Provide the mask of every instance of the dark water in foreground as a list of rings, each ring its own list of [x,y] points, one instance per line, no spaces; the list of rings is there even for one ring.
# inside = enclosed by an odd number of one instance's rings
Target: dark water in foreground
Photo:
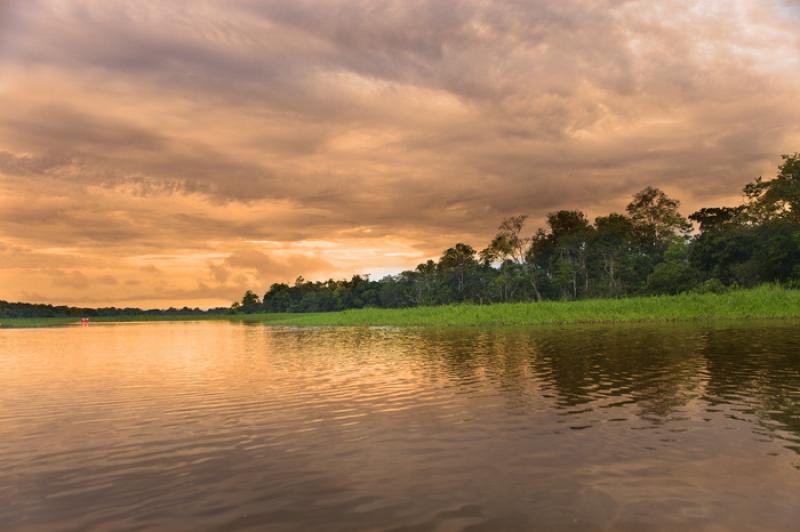
[[[438,331],[375,329],[280,329],[218,322],[121,324],[41,330],[0,330],[0,530],[530,530],[797,530],[800,525],[800,325],[796,322],[694,326],[623,326],[554,328],[523,331]]]

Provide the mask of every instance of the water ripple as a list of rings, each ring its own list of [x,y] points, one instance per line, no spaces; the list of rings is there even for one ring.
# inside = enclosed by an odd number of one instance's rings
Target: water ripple
[[[780,322],[769,324],[579,327],[487,331],[317,328],[274,328],[225,323],[120,324],[35,331],[0,331],[0,527],[4,530],[334,530],[661,529],[792,530],[800,517],[800,327]]]

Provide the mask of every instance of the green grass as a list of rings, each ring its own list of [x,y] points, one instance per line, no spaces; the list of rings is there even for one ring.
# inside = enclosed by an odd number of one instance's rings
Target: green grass
[[[800,317],[800,291],[770,286],[718,294],[685,294],[669,296],[617,299],[600,299],[568,302],[516,303],[485,305],[454,305],[400,309],[360,309],[329,313],[289,314],[256,314],[243,317],[243,321],[255,321],[279,325],[345,325],[356,326],[371,325],[404,326],[435,325],[443,326],[516,325],[530,325],[541,324],[694,320],[703,319],[791,318]]]
[[[103,322],[113,323],[126,322],[182,321],[217,320],[228,320],[237,316],[210,314],[188,314],[171,316],[157,315],[144,315],[110,316],[90,317],[92,323]],[[5,328],[36,328],[66,325],[80,325],[80,318],[68,318],[54,317],[52,318],[0,318],[0,329]]]
[[[401,309],[359,309],[325,313],[225,315],[193,315],[174,317],[148,316],[97,318],[92,321],[139,321],[212,319],[262,323],[272,325],[313,326],[467,326],[522,325],[578,323],[653,322],[771,318],[800,318],[800,290],[789,290],[774,286],[763,286],[753,289],[733,291],[721,294],[694,294],[618,299],[603,299],[568,302],[514,303],[478,306],[469,304]],[[59,325],[69,321],[61,318],[33,319],[0,320],[0,326],[36,326]]]
[[[0,328],[34,328],[49,327],[61,325],[65,325],[78,322],[78,320],[74,318],[0,318]]]

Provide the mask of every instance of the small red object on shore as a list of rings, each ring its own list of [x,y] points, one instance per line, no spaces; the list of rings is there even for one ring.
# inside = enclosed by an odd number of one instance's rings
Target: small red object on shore
[[[81,318],[80,321],[82,326],[88,326],[89,324],[89,318]]]

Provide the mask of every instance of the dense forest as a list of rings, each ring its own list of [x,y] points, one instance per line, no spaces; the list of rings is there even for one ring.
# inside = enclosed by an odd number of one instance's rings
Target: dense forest
[[[132,307],[114,307],[94,308],[74,307],[61,305],[57,306],[46,304],[37,304],[17,302],[9,302],[0,300],[0,318],[35,318],[58,317],[76,317],[118,316],[161,315],[166,316],[200,314],[204,313],[217,314],[231,312],[228,308],[222,307],[205,310],[190,307],[161,309],[144,309]]]
[[[307,281],[300,276],[294,284],[274,283],[262,298],[250,290],[230,309],[234,312],[315,312],[367,307],[392,308],[467,302],[478,304],[518,301],[563,300],[679,293],[688,291],[713,292],[771,282],[800,287],[800,153],[784,156],[776,177],[767,181],[759,177],[744,187],[744,202],[740,206],[703,208],[685,218],[679,211],[679,201],[650,186],[635,194],[623,213],[613,213],[590,220],[579,210],[562,210],[548,214],[545,228],[527,231],[527,216],[513,216],[503,220],[491,242],[481,251],[460,242],[444,251],[438,261],[429,260],[413,269],[375,281],[358,274],[347,280]]]

